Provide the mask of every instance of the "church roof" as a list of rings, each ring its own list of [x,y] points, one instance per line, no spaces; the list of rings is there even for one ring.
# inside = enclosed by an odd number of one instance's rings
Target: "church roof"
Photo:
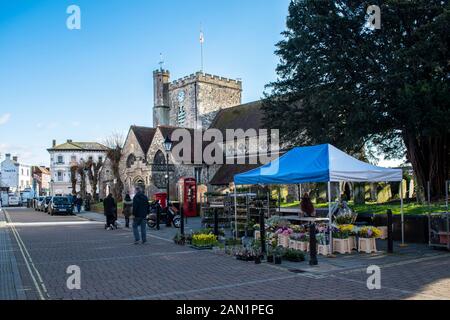
[[[134,133],[138,142],[140,145],[144,153],[148,153],[147,152],[150,146],[156,132],[155,128],[144,127],[136,126],[132,126],[131,129]]]
[[[95,142],[79,142],[67,141],[67,142],[48,149],[48,151],[105,151],[109,149],[105,146],[99,143]]]
[[[223,164],[220,168],[215,174],[209,183],[212,185],[220,186],[227,185],[233,182],[234,176],[237,174],[243,173],[252,170],[262,165],[260,164]]]
[[[225,135],[227,129],[242,129],[245,131],[249,129],[253,129],[257,130],[263,127],[263,113],[261,109],[262,105],[262,100],[253,102],[249,103],[240,105],[233,107],[220,110],[212,122],[210,128],[218,129]]]

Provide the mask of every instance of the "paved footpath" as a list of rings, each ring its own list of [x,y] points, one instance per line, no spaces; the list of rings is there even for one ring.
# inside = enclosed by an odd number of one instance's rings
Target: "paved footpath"
[[[318,267],[312,268],[306,263],[284,264],[280,267],[264,263],[260,265],[238,261],[228,256],[219,255],[209,251],[197,251],[186,247],[174,245],[170,238],[171,232],[167,229],[159,231],[149,230],[149,245],[134,245],[131,231],[127,229],[104,231],[101,215],[87,213],[79,216],[55,217],[28,209],[6,209],[0,214],[7,223],[0,221],[0,233],[9,237],[8,241],[1,240],[2,261],[6,253],[10,262],[6,269],[3,262],[0,269],[0,279],[8,279],[9,286],[5,289],[2,285],[0,296],[6,299],[216,299],[224,300],[231,299],[398,299],[450,299],[450,254],[421,247],[415,254],[411,248],[407,251],[393,255],[378,254],[341,256],[335,259],[321,258]],[[375,264],[381,267],[381,290],[368,290],[366,268]],[[74,265],[81,268],[81,290],[69,290],[66,285],[68,277],[67,268]]]

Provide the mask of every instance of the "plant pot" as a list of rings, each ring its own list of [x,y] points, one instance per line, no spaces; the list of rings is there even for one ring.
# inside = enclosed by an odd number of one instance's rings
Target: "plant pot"
[[[368,253],[377,252],[376,243],[375,238],[359,238],[358,244],[359,250],[357,251]]]
[[[349,241],[348,237],[347,239],[340,239],[334,238],[333,241],[333,252],[337,252],[341,254],[351,253],[351,250]]]
[[[270,263],[274,263],[274,256],[272,255],[268,255],[267,258],[267,262]]]
[[[290,240],[288,236],[283,235],[279,234],[278,237],[278,245],[283,247],[285,248],[289,248],[289,240]]]
[[[317,253],[322,255],[327,256],[330,252],[329,245],[318,245]]]
[[[298,250],[306,252],[309,252],[309,242],[307,242],[301,241],[303,242],[299,242],[298,249]]]
[[[280,264],[282,263],[282,257],[280,256],[274,256],[274,263],[279,265]]]

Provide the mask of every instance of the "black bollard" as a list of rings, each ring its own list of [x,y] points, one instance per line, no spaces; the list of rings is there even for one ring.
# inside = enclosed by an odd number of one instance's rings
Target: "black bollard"
[[[159,230],[160,230],[160,208],[161,208],[157,203],[156,206],[156,229]]]
[[[260,231],[261,249],[261,253],[264,254],[266,253],[266,249],[265,240],[266,237],[265,232],[265,221],[264,212],[262,208],[260,210]]]
[[[310,248],[310,259],[309,264],[312,265],[318,265],[317,254],[317,248],[316,231],[316,227],[314,223],[311,223],[309,232],[310,234],[310,244],[309,242]]]
[[[216,208],[214,208],[214,235],[219,236],[219,224],[218,219],[219,221],[218,216],[218,209]]]
[[[388,240],[387,238],[388,250],[387,248],[388,253],[393,253],[393,219],[392,210],[388,209],[387,212],[387,234]]]

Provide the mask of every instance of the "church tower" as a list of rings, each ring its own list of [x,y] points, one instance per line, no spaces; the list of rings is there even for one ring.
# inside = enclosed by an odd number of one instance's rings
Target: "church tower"
[[[153,121],[153,127],[161,126],[165,125],[169,125],[170,104],[169,99],[169,91],[170,71],[161,69],[153,71],[154,93]]]

